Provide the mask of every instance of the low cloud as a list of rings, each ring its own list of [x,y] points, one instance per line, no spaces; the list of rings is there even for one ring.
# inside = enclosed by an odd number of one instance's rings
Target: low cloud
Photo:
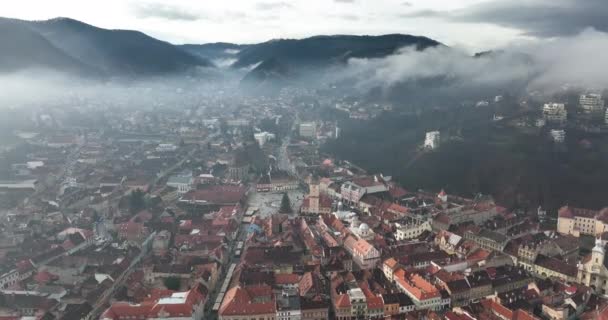
[[[403,48],[395,54],[384,58],[372,59],[350,59],[348,66],[342,75],[346,78],[357,79],[357,87],[364,89],[379,87],[387,89],[406,83],[420,83],[432,79],[431,83],[435,86],[468,89],[493,87],[498,88],[518,87],[531,91],[540,90],[548,93],[559,90],[563,85],[567,85],[598,89],[608,88],[608,56],[599,54],[608,51],[608,33],[591,30],[587,30],[575,36],[549,40],[541,40],[511,46],[502,50],[474,57],[464,51],[443,46],[417,51],[413,48]]]
[[[183,21],[195,21],[204,18],[203,15],[192,12],[186,8],[181,7],[167,4],[157,3],[140,3],[133,5],[132,10],[137,18],[159,18],[168,20]]]

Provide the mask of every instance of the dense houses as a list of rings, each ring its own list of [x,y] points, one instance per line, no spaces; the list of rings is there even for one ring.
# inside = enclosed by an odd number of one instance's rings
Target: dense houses
[[[546,215],[503,207],[489,195],[466,197],[450,194],[450,190],[406,190],[389,176],[369,173],[351,163],[334,159],[320,151],[320,141],[337,138],[340,130],[336,122],[318,120],[311,113],[293,115],[290,103],[260,97],[226,104],[226,113],[198,104],[185,111],[158,115],[140,110],[119,118],[110,112],[106,120],[113,131],[98,133],[75,130],[28,138],[37,149],[9,167],[17,179],[0,186],[8,195],[20,189],[25,198],[2,212],[0,230],[0,319],[101,319],[105,320],[160,319],[284,320],[359,319],[601,319],[608,316],[607,209],[593,210],[565,206],[558,210],[556,226]],[[335,106],[352,118],[371,119],[390,106],[373,105],[365,108],[357,102],[342,101]],[[564,104],[548,104],[541,107],[544,120],[554,126],[568,120]],[[598,112],[604,107],[598,96],[580,96],[581,109]],[[429,132],[425,144],[428,150],[439,147],[439,132]],[[283,196],[292,210],[281,210]]]

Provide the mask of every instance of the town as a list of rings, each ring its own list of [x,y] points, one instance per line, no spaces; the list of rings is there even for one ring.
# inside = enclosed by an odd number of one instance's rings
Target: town
[[[412,319],[601,319],[608,316],[608,209],[594,210],[563,205],[558,212],[511,210],[483,193],[466,198],[443,190],[406,190],[390,176],[366,170],[322,150],[322,145],[341,136],[340,122],[325,118],[304,97],[310,92],[285,90],[279,98],[246,98],[234,102],[222,97],[208,103],[224,104],[221,110],[203,105],[180,110],[156,106],[154,110],[119,108],[98,111],[82,102],[70,108],[26,108],[31,124],[15,133],[24,143],[5,148],[2,157],[9,169],[1,183],[1,234],[0,319],[219,319],[223,320]],[[568,116],[563,104],[547,103],[537,110],[538,118],[525,122],[532,128],[558,123],[547,137],[559,144],[564,138]],[[328,103],[351,119],[366,120],[392,110],[392,106],[349,104],[336,100]],[[606,110],[600,95],[581,96],[582,113],[604,114]],[[419,145],[428,152],[442,148],[441,132],[432,130]],[[497,116],[487,121],[521,123]]]

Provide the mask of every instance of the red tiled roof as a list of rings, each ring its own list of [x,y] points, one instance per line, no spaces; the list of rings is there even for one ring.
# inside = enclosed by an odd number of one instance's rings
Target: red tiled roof
[[[210,186],[204,189],[196,190],[191,191],[185,194],[182,198],[183,200],[192,201],[198,201],[216,204],[235,204],[242,200],[246,192],[246,188],[241,186],[223,185],[218,185],[216,186]]]
[[[276,308],[274,298],[271,287],[264,285],[259,286],[244,287],[236,286],[227,291],[219,310],[219,316],[240,315],[252,316],[266,314],[273,314],[276,312]],[[259,302],[254,301],[254,297],[267,296],[266,300]]]
[[[158,293],[161,297],[152,301],[145,301],[139,304],[132,304],[125,302],[118,302],[111,305],[103,314],[100,318],[117,320],[126,319],[143,319],[152,318],[169,317],[178,317],[191,316],[197,307],[206,302],[206,288],[199,284],[189,291],[180,293],[173,293],[170,297],[162,293]],[[168,298],[166,300],[160,298]]]
[[[278,285],[295,284],[299,283],[300,279],[300,276],[296,274],[282,274],[278,273],[280,274],[275,274],[275,283]]]

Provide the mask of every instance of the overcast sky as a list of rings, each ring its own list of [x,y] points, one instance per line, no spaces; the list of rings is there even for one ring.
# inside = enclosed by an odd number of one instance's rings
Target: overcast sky
[[[32,20],[47,19],[60,16],[72,18],[105,28],[139,30],[160,39],[175,43],[203,43],[220,41],[242,43],[252,43],[278,38],[299,38],[321,34],[370,34],[403,33],[427,36],[451,46],[459,46],[471,51],[492,49],[516,41],[538,38],[551,38],[575,34],[589,27],[602,31],[608,31],[608,5],[605,0],[199,0],[55,0],[51,1],[31,0],[3,1],[1,15],[8,17]]]

